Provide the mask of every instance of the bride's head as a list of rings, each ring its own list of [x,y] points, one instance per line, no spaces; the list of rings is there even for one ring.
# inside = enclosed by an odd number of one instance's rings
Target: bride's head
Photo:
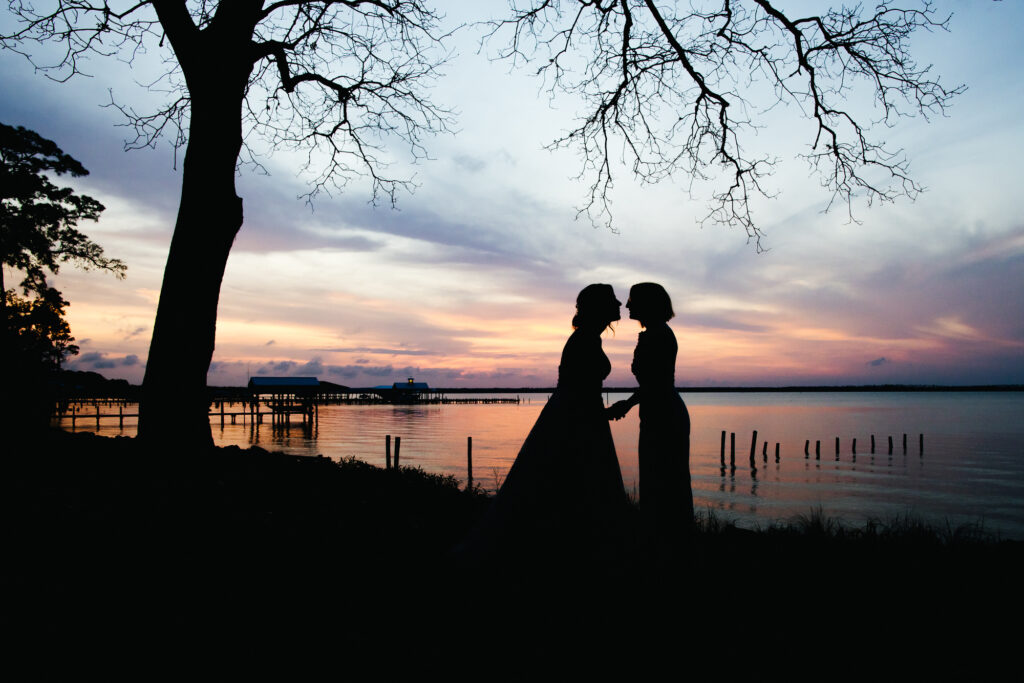
[[[635,284],[630,290],[626,306],[629,311],[629,317],[640,322],[644,326],[658,322],[666,322],[675,315],[672,306],[670,298],[665,289],[658,283],[647,282]]]
[[[582,327],[595,327],[602,329],[609,326],[613,322],[620,319],[620,311],[621,303],[615,296],[613,288],[607,284],[591,284],[580,291],[576,301],[576,313],[571,321],[574,329]]]

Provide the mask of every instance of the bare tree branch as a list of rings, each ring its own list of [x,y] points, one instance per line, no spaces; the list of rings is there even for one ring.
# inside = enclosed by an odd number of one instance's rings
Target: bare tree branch
[[[402,141],[415,159],[426,159],[425,136],[452,130],[453,112],[430,101],[429,89],[448,53],[443,44],[447,36],[437,32],[439,16],[421,0],[375,0],[243,2],[145,0],[117,10],[113,3],[84,0],[57,0],[45,11],[21,0],[10,1],[10,11],[21,23],[8,34],[0,35],[0,46],[21,53],[49,77],[62,81],[85,73],[83,57],[116,56],[131,63],[142,51],[165,51],[168,69],[155,81],[142,84],[152,92],[166,94],[165,104],[144,112],[111,98],[109,105],[120,110],[134,134],[126,142],[126,148],[153,146],[164,137],[177,149],[187,145],[191,98],[181,67],[188,73],[215,68],[210,65],[183,65],[195,51],[188,46],[218,32],[217,17],[233,6],[256,6],[257,13],[245,57],[253,66],[243,105],[246,129],[271,147],[305,151],[312,184],[308,197],[346,185],[352,178],[364,176],[371,178],[373,198],[383,197],[393,203],[399,190],[412,188],[409,180],[387,175],[388,158],[382,150]],[[41,64],[33,60],[32,43],[59,43],[64,50],[56,61]],[[247,157],[258,158],[246,135]]]
[[[614,167],[625,163],[640,182],[651,183],[682,175],[690,182],[716,182],[705,220],[742,227],[760,250],[763,233],[752,216],[751,201],[756,195],[771,196],[762,183],[777,164],[773,156],[749,154],[742,143],[760,124],[751,111],[768,112],[780,104],[795,105],[799,118],[812,124],[808,152],[802,154],[830,194],[829,205],[846,203],[851,219],[854,200],[891,201],[902,195],[913,199],[922,189],[911,177],[902,151],[887,149],[878,132],[904,116],[943,114],[964,85],[947,88],[911,58],[909,39],[916,30],[947,29],[949,17],[937,17],[932,2],[925,0],[914,9],[899,7],[891,0],[881,0],[869,11],[860,5],[793,19],[769,0],[695,0],[686,4],[664,0],[511,0],[511,16],[491,22],[485,40],[501,44],[496,56],[515,65],[532,60],[553,96],[564,92],[582,97],[587,106],[576,127],[552,142],[551,148],[572,147],[582,154],[581,174],[591,183],[581,213],[612,226],[611,197]],[[865,116],[856,96],[873,96],[877,114]]]

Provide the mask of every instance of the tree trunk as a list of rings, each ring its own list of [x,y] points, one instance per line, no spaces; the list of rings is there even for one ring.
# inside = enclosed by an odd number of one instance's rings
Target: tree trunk
[[[191,122],[183,169],[181,201],[165,270],[143,385],[138,436],[154,447],[186,453],[213,446],[208,414],[209,398],[205,381],[214,350],[219,293],[230,249],[243,220],[242,203],[235,190],[235,169],[242,142],[241,109],[248,69],[236,68],[234,78],[227,77],[221,68],[214,74],[186,74],[191,98]]]

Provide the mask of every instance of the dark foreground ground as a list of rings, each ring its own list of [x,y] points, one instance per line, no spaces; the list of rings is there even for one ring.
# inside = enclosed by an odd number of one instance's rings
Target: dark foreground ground
[[[1018,680],[1024,543],[997,540],[970,529],[936,531],[908,521],[850,530],[817,518],[793,527],[750,532],[706,520],[692,542],[681,550],[652,557],[636,542],[571,560],[540,553],[500,563],[467,564],[449,554],[487,507],[487,498],[458,490],[454,481],[413,470],[387,471],[367,465],[231,448],[171,456],[140,450],[136,441],[54,432],[32,446],[7,448],[2,459],[3,615],[5,662],[23,662],[24,680],[271,678],[287,680],[687,680],[698,676],[729,680],[917,680],[937,677],[970,680]]]

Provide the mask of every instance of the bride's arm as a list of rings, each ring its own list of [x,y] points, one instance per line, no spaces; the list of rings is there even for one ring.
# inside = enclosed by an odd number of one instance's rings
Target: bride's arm
[[[640,402],[640,391],[636,390],[629,398],[618,401],[607,408],[606,413],[609,420],[618,420],[623,418],[629,411],[629,410]]]
[[[639,387],[627,399],[619,401],[610,406],[606,410],[606,414],[610,420],[618,420],[623,418],[629,411],[633,407],[640,403],[641,399],[641,390]],[[632,364],[631,369],[634,375],[639,379],[642,372],[637,366],[646,352],[645,341],[645,336],[642,332],[639,337]]]

